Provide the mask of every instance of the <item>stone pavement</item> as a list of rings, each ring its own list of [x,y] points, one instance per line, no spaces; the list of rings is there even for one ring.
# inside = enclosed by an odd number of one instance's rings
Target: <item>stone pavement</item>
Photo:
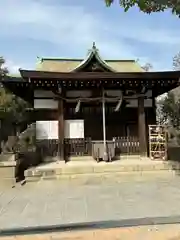
[[[104,223],[105,227],[112,228],[116,225],[125,227],[145,225],[157,225],[163,223],[171,223],[175,224],[180,223],[180,177],[175,177],[160,179],[142,179],[142,181],[123,181],[125,182],[108,181],[96,183],[91,183],[84,185],[79,185],[72,182],[46,181],[35,183],[29,183],[23,187],[19,186],[12,189],[10,185],[0,185],[0,236],[1,230],[17,228],[48,226],[66,224],[83,223],[108,221],[108,224]]]

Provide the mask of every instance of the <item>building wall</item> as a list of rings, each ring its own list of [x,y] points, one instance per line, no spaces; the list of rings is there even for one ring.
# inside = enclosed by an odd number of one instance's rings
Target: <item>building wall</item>
[[[106,125],[107,139],[111,140],[113,137],[124,136],[138,136],[138,101],[134,99],[129,99],[126,106],[122,104],[121,109],[117,112],[114,111],[117,103],[106,103]],[[71,103],[65,103],[64,110],[64,116],[65,120],[78,120],[84,120],[84,137],[90,137],[94,140],[100,140],[103,138],[102,111],[102,107],[101,103],[97,101],[98,102],[90,102],[82,103],[78,113],[75,113],[75,110],[77,102]],[[54,100],[55,95],[51,91],[37,90],[34,93],[34,97],[35,119],[38,121],[57,121],[53,123],[57,125],[58,113],[58,101]],[[150,99],[145,99],[145,108],[146,118],[147,134],[148,132],[148,124],[155,124],[155,113],[153,105],[152,96],[152,92],[148,91],[146,95]],[[70,91],[66,93],[67,97],[89,97],[93,94],[91,91],[84,91],[83,93],[79,91]],[[118,94],[115,91],[114,94]],[[58,128],[54,127],[56,129]]]
[[[107,139],[111,140],[114,137],[127,136],[133,136],[138,137],[138,109],[134,107],[133,108],[122,106],[121,110],[117,112],[114,112],[115,106],[109,105],[106,104],[106,131]],[[99,140],[103,139],[103,129],[102,112],[102,108],[100,104],[94,105],[87,105],[81,106],[80,112],[76,113],[74,112],[75,104],[68,105],[70,106],[66,106],[66,110],[65,119],[84,119],[84,125],[85,137],[90,137],[94,140]],[[156,119],[153,107],[149,108],[145,108],[146,120],[147,134],[148,132],[148,124],[155,124]]]

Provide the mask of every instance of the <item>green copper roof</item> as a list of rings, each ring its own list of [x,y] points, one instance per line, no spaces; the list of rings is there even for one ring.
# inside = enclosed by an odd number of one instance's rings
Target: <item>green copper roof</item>
[[[73,71],[80,67],[83,68],[87,62],[89,62],[93,55],[94,56],[95,56],[98,62],[106,68],[107,68],[111,71],[118,72],[144,72],[139,63],[135,60],[127,60],[129,59],[121,60],[117,59],[103,60],[100,56],[99,51],[96,47],[95,43],[94,42],[92,47],[88,52],[88,54],[85,59],[81,59],[77,58],[78,59],[72,58],[63,58],[43,57],[44,58],[37,57],[38,61],[36,67],[37,70],[44,71],[69,72]]]

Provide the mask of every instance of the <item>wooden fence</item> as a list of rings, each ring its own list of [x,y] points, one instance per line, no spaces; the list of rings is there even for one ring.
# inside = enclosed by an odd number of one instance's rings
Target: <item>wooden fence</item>
[[[43,155],[46,156],[53,156],[53,157],[57,156],[58,150],[58,140],[54,139],[51,139],[47,140],[42,140],[36,141],[36,147],[37,147],[43,151]]]
[[[81,138],[79,139],[65,139],[64,142],[64,153],[65,157],[74,156],[92,156],[92,142],[91,138],[87,138],[83,139]],[[115,137],[117,138],[113,138],[114,142],[115,150],[115,155],[117,156],[123,154],[131,155],[135,154],[139,154],[139,141],[137,137]],[[58,152],[58,140],[54,139],[50,140],[44,140],[36,141],[36,147],[37,147],[41,148],[45,156],[57,156]]]
[[[115,147],[116,155],[126,154],[129,155],[139,154],[139,141],[138,137],[132,136],[130,137],[118,137],[114,138],[115,143]]]
[[[67,139],[66,138],[64,148],[65,146],[65,155],[68,156],[91,156],[92,154],[92,142],[91,138],[87,138],[85,139]],[[116,155],[126,154],[128,155],[139,154],[139,141],[138,137],[116,137],[115,139],[114,137],[115,151]]]
[[[80,138],[78,139],[65,139],[64,149],[65,151],[65,156],[91,156],[92,154],[92,147],[91,138],[86,138],[84,139]]]

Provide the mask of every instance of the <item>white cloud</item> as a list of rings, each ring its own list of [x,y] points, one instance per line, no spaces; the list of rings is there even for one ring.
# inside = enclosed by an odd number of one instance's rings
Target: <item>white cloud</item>
[[[7,67],[10,73],[17,73],[19,68],[20,68],[20,65],[18,65],[12,61],[10,60],[6,60],[6,64],[5,62],[4,66]]]
[[[47,41],[62,48],[63,47],[67,47],[69,51],[74,51],[74,49],[87,49],[91,46],[93,41],[95,41],[103,56],[107,58],[138,58],[139,56],[135,55],[136,46],[131,45],[124,40],[124,38],[130,38],[138,41],[142,40],[147,43],[161,43],[163,48],[163,44],[179,44],[180,40],[180,32],[173,31],[165,28],[161,29],[149,22],[143,22],[139,19],[129,19],[128,15],[124,15],[115,20],[112,15],[111,20],[105,18],[96,12],[91,11],[82,6],[74,5],[75,6],[61,5],[57,6],[47,3],[52,1],[18,0],[7,0],[0,3],[0,21],[1,35],[12,37],[16,36],[23,38],[25,37],[41,41]],[[142,62],[145,58],[147,62],[151,62],[151,58],[142,55]],[[16,67],[12,67],[14,70]],[[120,20],[122,21],[120,25]]]
[[[58,45],[66,45],[70,48],[74,49],[74,47],[89,48],[92,44],[93,41],[96,41],[98,46],[100,46],[102,51],[105,55],[111,55],[118,58],[117,51],[123,55],[132,55],[128,47],[124,48],[124,44],[121,44],[121,40],[112,39],[109,43],[109,37],[105,38],[101,35],[104,24],[102,19],[86,11],[83,7],[79,6],[73,6],[75,7],[67,6],[62,6],[60,7],[47,5],[42,3],[30,0],[26,1],[19,0],[15,1],[15,0],[13,2],[7,1],[2,4],[5,6],[1,6],[0,14],[0,18],[1,34],[12,36],[19,36],[23,37],[32,38],[36,40],[45,40]]]
[[[6,61],[4,65],[4,67],[7,67],[8,71],[12,74],[13,74],[19,73],[19,69],[21,68],[26,69],[30,68],[28,66],[28,64],[25,64],[14,62],[11,60],[6,59]]]
[[[121,31],[118,35],[122,37],[129,38],[139,41],[142,41],[151,44],[153,43],[158,44],[168,44],[166,45],[178,44],[179,46],[180,38],[180,33],[178,30],[176,31],[167,27],[162,29],[162,27],[157,27],[155,21],[148,24],[148,22],[146,22],[142,23],[142,22],[137,20],[134,23],[135,26],[133,26],[132,25],[132,18],[130,22],[127,18],[126,24],[122,25],[121,30]],[[126,27],[128,26],[132,26],[133,27]]]

